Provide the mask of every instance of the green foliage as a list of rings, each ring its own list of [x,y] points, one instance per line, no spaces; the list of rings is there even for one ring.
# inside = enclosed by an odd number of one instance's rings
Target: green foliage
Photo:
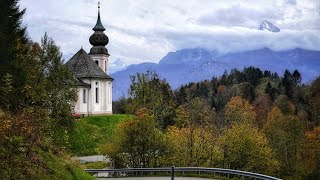
[[[266,136],[257,129],[248,124],[234,123],[229,130],[228,128],[225,133],[221,138],[223,157],[223,163],[225,168],[237,169],[246,171],[263,173],[264,174],[275,175],[275,174],[279,168],[279,164],[275,158],[273,154],[272,150],[269,145]]]
[[[145,73],[140,74],[138,72],[136,76],[131,76],[131,83],[129,93],[131,100],[132,100],[128,106],[129,112],[133,113],[141,108],[147,108],[150,110],[161,127],[165,128],[169,125],[173,125],[174,109],[175,105],[173,97],[173,93],[169,84],[164,80],[160,80],[157,74],[147,71],[146,75]]]
[[[41,151],[38,151],[39,156],[39,160],[43,163],[43,168],[39,169],[38,168],[35,172],[38,174],[34,174],[32,178],[29,179],[47,179],[58,180],[62,179],[69,180],[80,180],[85,179],[89,180],[91,179],[95,179],[95,178],[85,172],[80,168],[78,164],[69,160],[66,160],[62,158],[60,158],[50,153],[45,152],[40,150]]]
[[[142,108],[137,112],[137,116],[132,120],[120,123],[115,131],[115,133],[110,143],[106,144],[103,150],[107,154],[113,159],[116,167],[126,167],[127,165],[130,167],[159,167],[159,159],[163,153],[165,144],[164,137],[163,133],[157,128],[157,124],[153,116],[149,110]]]
[[[278,99],[275,99],[274,104],[276,107],[280,109],[282,113],[287,114],[289,114],[294,115],[296,111],[295,105],[288,99],[286,95],[281,95],[276,98]]]
[[[281,167],[281,174],[288,175],[297,176],[297,163],[299,159],[299,153],[301,149],[301,145],[303,138],[303,128],[301,123],[295,116],[289,115],[285,115],[277,108],[273,108],[271,112],[269,113],[266,124],[264,126],[264,131],[270,141],[270,144],[274,151],[278,160],[279,160]]]
[[[118,123],[122,122],[127,121],[133,118],[133,116],[127,115],[112,115],[110,116],[91,116],[82,118],[77,121],[75,125],[75,130],[70,134],[69,141],[70,145],[69,149],[71,153],[79,156],[88,155],[100,154],[100,146],[110,141],[113,134],[114,129],[116,128]],[[60,136],[62,136],[64,132],[60,131]]]
[[[167,134],[166,132],[167,141],[170,142],[167,146],[167,150],[168,152],[165,157],[162,161],[165,166],[169,166],[173,164],[174,165],[180,167],[189,167],[187,166],[196,167],[210,167],[218,164],[219,161],[221,161],[222,155],[218,148],[216,141],[215,142],[216,138],[210,129],[206,128],[198,128],[191,127],[183,128],[178,128],[174,126],[169,128]]]

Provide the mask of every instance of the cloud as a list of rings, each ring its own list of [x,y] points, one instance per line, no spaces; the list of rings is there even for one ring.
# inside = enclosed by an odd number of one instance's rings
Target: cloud
[[[272,49],[276,51],[286,50],[296,48],[302,48],[312,50],[320,50],[320,41],[319,32],[314,30],[289,30],[285,29],[278,33],[274,33],[265,31],[261,31],[256,29],[242,28],[238,27],[232,28],[222,28],[214,27],[210,30],[199,27],[198,28],[194,28],[190,31],[178,32],[166,32],[168,37],[172,42],[177,49],[184,48],[190,48],[203,47],[208,49],[215,50],[221,53],[234,52],[238,52],[248,50],[252,50],[267,47]]]
[[[149,61],[157,62],[168,52],[183,48],[198,47],[203,47],[223,52],[233,52],[267,47],[277,50],[293,48],[297,47],[316,50],[320,50],[320,11],[320,0],[235,0],[231,1],[193,0],[184,1],[176,0],[135,0],[101,0],[101,18],[106,29],[105,33],[109,36],[110,42],[107,47],[111,55],[111,60],[119,58],[128,64]],[[27,0],[21,0],[21,8],[27,8],[27,12],[24,18],[24,22],[28,27],[28,32],[33,41],[39,41],[46,31],[56,42],[60,47],[66,58],[77,52],[81,46],[88,51],[91,47],[88,41],[89,37],[93,33],[92,28],[96,24],[97,8],[97,0],[81,0],[77,1],[67,0],[56,1],[52,0],[41,1]],[[266,19],[281,29],[281,33],[271,33],[257,30],[261,22]]]
[[[239,4],[240,5],[236,5],[229,7],[213,11],[209,14],[202,16],[198,19],[198,23],[200,24],[207,25],[218,25],[227,27],[231,27],[238,26],[243,27],[258,28],[259,24],[260,23],[265,19],[271,20],[271,21],[281,17],[282,13],[278,11],[274,12],[272,12],[272,7],[270,7],[266,6],[261,9],[256,9],[256,8]]]

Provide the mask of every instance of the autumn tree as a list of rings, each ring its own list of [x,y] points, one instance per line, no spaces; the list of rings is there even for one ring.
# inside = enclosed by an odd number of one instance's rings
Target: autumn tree
[[[279,108],[274,107],[268,116],[267,121],[264,126],[264,131],[266,135],[270,142],[270,144],[275,153],[277,158],[279,161],[281,166],[280,170],[282,175],[288,175],[297,176],[297,164],[301,148],[301,144],[303,139],[303,128],[301,122],[295,116],[289,115],[284,115]]]
[[[145,108],[143,108],[137,111],[136,117],[132,120],[120,123],[114,133],[111,143],[107,144],[103,149],[102,147],[102,152],[107,154],[113,159],[115,163],[115,167],[126,167],[127,165],[130,167],[159,167],[160,159],[165,151],[165,138],[163,134],[157,127],[157,123],[154,118],[151,111]]]
[[[180,128],[173,126],[168,129],[166,136],[169,143],[168,146],[168,153],[165,158],[165,165],[169,166],[173,164],[173,165],[181,167],[191,166],[195,167],[209,167],[218,164],[219,160],[221,156],[219,151],[217,149],[217,143],[216,138],[213,133],[211,133],[209,129],[205,128],[195,128],[192,133],[190,127],[184,128]],[[192,138],[189,137],[192,136]]]
[[[250,124],[254,123],[256,115],[254,111],[253,112],[253,107],[251,106],[249,102],[243,99],[239,96],[234,96],[236,97],[232,97],[230,101],[227,104],[225,108],[225,117],[227,121],[230,125],[231,122],[245,122]]]
[[[271,111],[272,107],[272,101],[269,95],[266,94],[258,97],[257,97],[253,103],[253,109],[256,115],[256,121],[259,128],[262,128],[267,118],[269,112]]]
[[[305,179],[308,179],[315,180],[320,178],[320,148],[319,150],[320,144],[320,127],[317,127],[312,130],[308,132],[305,133],[305,139],[302,146],[301,159],[300,169],[301,167],[302,169],[303,175]]]
[[[319,77],[312,83],[311,88],[311,93],[310,104],[312,116],[313,123],[314,122],[319,125],[320,121],[320,77]]]
[[[241,170],[260,173],[264,174],[275,175],[279,168],[279,164],[274,155],[271,148],[268,143],[266,136],[256,128],[252,127],[252,125],[245,123],[233,123],[230,129],[226,129],[225,133],[221,138],[221,144],[220,146],[223,153],[223,167],[225,168]]]

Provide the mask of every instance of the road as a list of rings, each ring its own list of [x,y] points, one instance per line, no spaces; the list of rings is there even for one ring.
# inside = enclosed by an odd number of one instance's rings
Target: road
[[[98,178],[98,180],[123,180],[121,179],[126,180],[169,180],[172,178],[170,177],[128,177],[126,178]],[[175,177],[175,180],[214,180],[212,179],[196,177]]]

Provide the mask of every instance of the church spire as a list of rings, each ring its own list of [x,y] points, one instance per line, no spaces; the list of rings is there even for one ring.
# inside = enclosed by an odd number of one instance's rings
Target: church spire
[[[88,54],[104,54],[109,56],[107,48],[105,46],[108,44],[109,40],[108,36],[105,34],[104,33],[105,29],[101,22],[100,13],[100,1],[98,4],[98,18],[95,26],[93,29],[94,33],[90,36],[89,41],[92,46],[94,46],[90,49],[90,53]]]
[[[100,2],[98,2],[98,17],[95,27],[92,29],[95,31],[104,31],[105,29],[101,22],[100,13]]]

